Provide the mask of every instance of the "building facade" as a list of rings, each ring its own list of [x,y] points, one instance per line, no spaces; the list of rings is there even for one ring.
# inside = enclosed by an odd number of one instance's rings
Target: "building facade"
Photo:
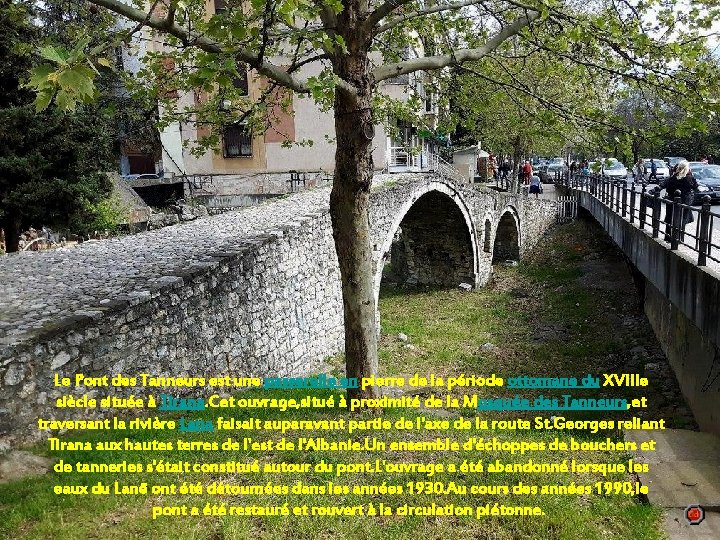
[[[325,111],[309,96],[294,94],[289,98],[289,107],[269,106],[266,130],[254,132],[243,122],[212,128],[221,130],[219,146],[198,156],[191,151],[198,141],[208,134],[210,128],[191,122],[173,122],[159,133],[159,150],[152,155],[131,157],[122,173],[147,172],[152,166],[160,176],[183,178],[186,194],[212,207],[234,207],[254,203],[257,199],[330,183],[334,167],[334,120],[332,111]],[[400,172],[434,170],[437,164],[435,151],[437,144],[430,131],[421,129],[408,122],[398,121],[390,130],[379,124],[375,128],[373,155],[374,165],[377,171]],[[423,74],[383,82],[379,90],[394,99],[407,100],[414,94],[423,105],[424,124],[433,127],[438,119],[435,101],[424,96]],[[233,81],[233,87],[252,101],[260,98],[267,83],[251,71],[238,70],[240,77]],[[145,30],[135,63],[142,63],[142,56],[149,51],[162,52],[164,45],[155,39],[151,30]],[[203,92],[178,93],[175,100],[178,110],[195,107],[203,98]],[[226,8],[225,0],[205,0],[208,14],[223,12]],[[320,74],[323,65],[316,63],[304,66],[299,72],[302,78]]]

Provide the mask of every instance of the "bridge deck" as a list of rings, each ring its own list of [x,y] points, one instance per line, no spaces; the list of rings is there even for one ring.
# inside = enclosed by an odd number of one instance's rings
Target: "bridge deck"
[[[0,258],[0,345],[19,341],[54,321],[79,316],[98,316],[100,311],[118,301],[131,301],[150,294],[151,290],[215,259],[219,253],[242,251],[264,237],[294,226],[305,218],[318,216],[329,210],[329,188],[318,188],[256,206],[148,232],[43,252],[21,253]]]

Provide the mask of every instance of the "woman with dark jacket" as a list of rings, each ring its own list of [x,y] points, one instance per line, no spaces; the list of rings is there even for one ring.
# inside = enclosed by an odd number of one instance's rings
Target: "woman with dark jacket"
[[[696,180],[693,176],[687,161],[681,160],[677,165],[672,175],[666,181],[659,183],[660,187],[666,189],[666,194],[665,199],[672,202],[677,191],[681,191],[681,202],[686,205],[692,205],[694,198],[695,192],[698,188],[698,184]],[[688,209],[683,209],[682,215],[681,226],[678,237],[681,242],[684,237],[684,230],[686,225],[694,221],[692,211]],[[669,201],[666,206],[665,224],[667,224],[666,229],[666,241],[670,241],[672,224],[673,205]]]

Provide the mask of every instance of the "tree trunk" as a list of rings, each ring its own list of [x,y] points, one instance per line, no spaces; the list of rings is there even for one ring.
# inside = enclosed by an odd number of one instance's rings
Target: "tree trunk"
[[[335,245],[341,274],[344,315],[346,368],[347,376],[360,378],[375,376],[378,368],[376,306],[374,291],[374,271],[370,238],[369,217],[369,200],[373,171],[372,150],[373,120],[371,112],[373,86],[368,69],[368,46],[359,35],[346,34],[345,39],[349,53],[335,60],[335,73],[358,88],[357,96],[341,89],[336,89],[334,105],[336,137],[335,171],[330,201],[330,208]],[[344,24],[342,19],[350,19],[358,14],[351,2],[340,16],[338,28],[358,28],[348,20]],[[380,395],[376,387],[348,390],[349,397],[371,398]]]
[[[22,232],[21,222],[21,218],[18,214],[13,212],[10,208],[6,208],[0,225],[1,225],[4,233],[5,243],[5,249],[7,253],[17,252],[19,248],[19,237]]]
[[[520,160],[522,156],[522,150],[521,139],[519,135],[513,140],[513,166],[511,190],[512,193],[517,193],[519,189],[519,184],[518,177],[521,171],[521,167]]]
[[[637,163],[639,159],[639,155],[640,145],[636,139],[634,139],[632,145],[633,160],[633,164]]]

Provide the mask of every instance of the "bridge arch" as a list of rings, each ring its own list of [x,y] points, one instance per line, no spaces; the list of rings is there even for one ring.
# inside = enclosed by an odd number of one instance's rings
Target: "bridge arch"
[[[462,196],[453,186],[442,182],[428,182],[398,207],[380,248],[375,275],[375,297],[377,301],[385,264],[390,260],[393,275],[397,280],[410,285],[434,285],[455,287],[464,282],[477,287],[479,276],[479,259],[476,227],[470,209]]]
[[[506,260],[519,260],[521,248],[520,221],[517,211],[513,206],[509,206],[502,211],[496,226],[492,257],[492,264]]]

